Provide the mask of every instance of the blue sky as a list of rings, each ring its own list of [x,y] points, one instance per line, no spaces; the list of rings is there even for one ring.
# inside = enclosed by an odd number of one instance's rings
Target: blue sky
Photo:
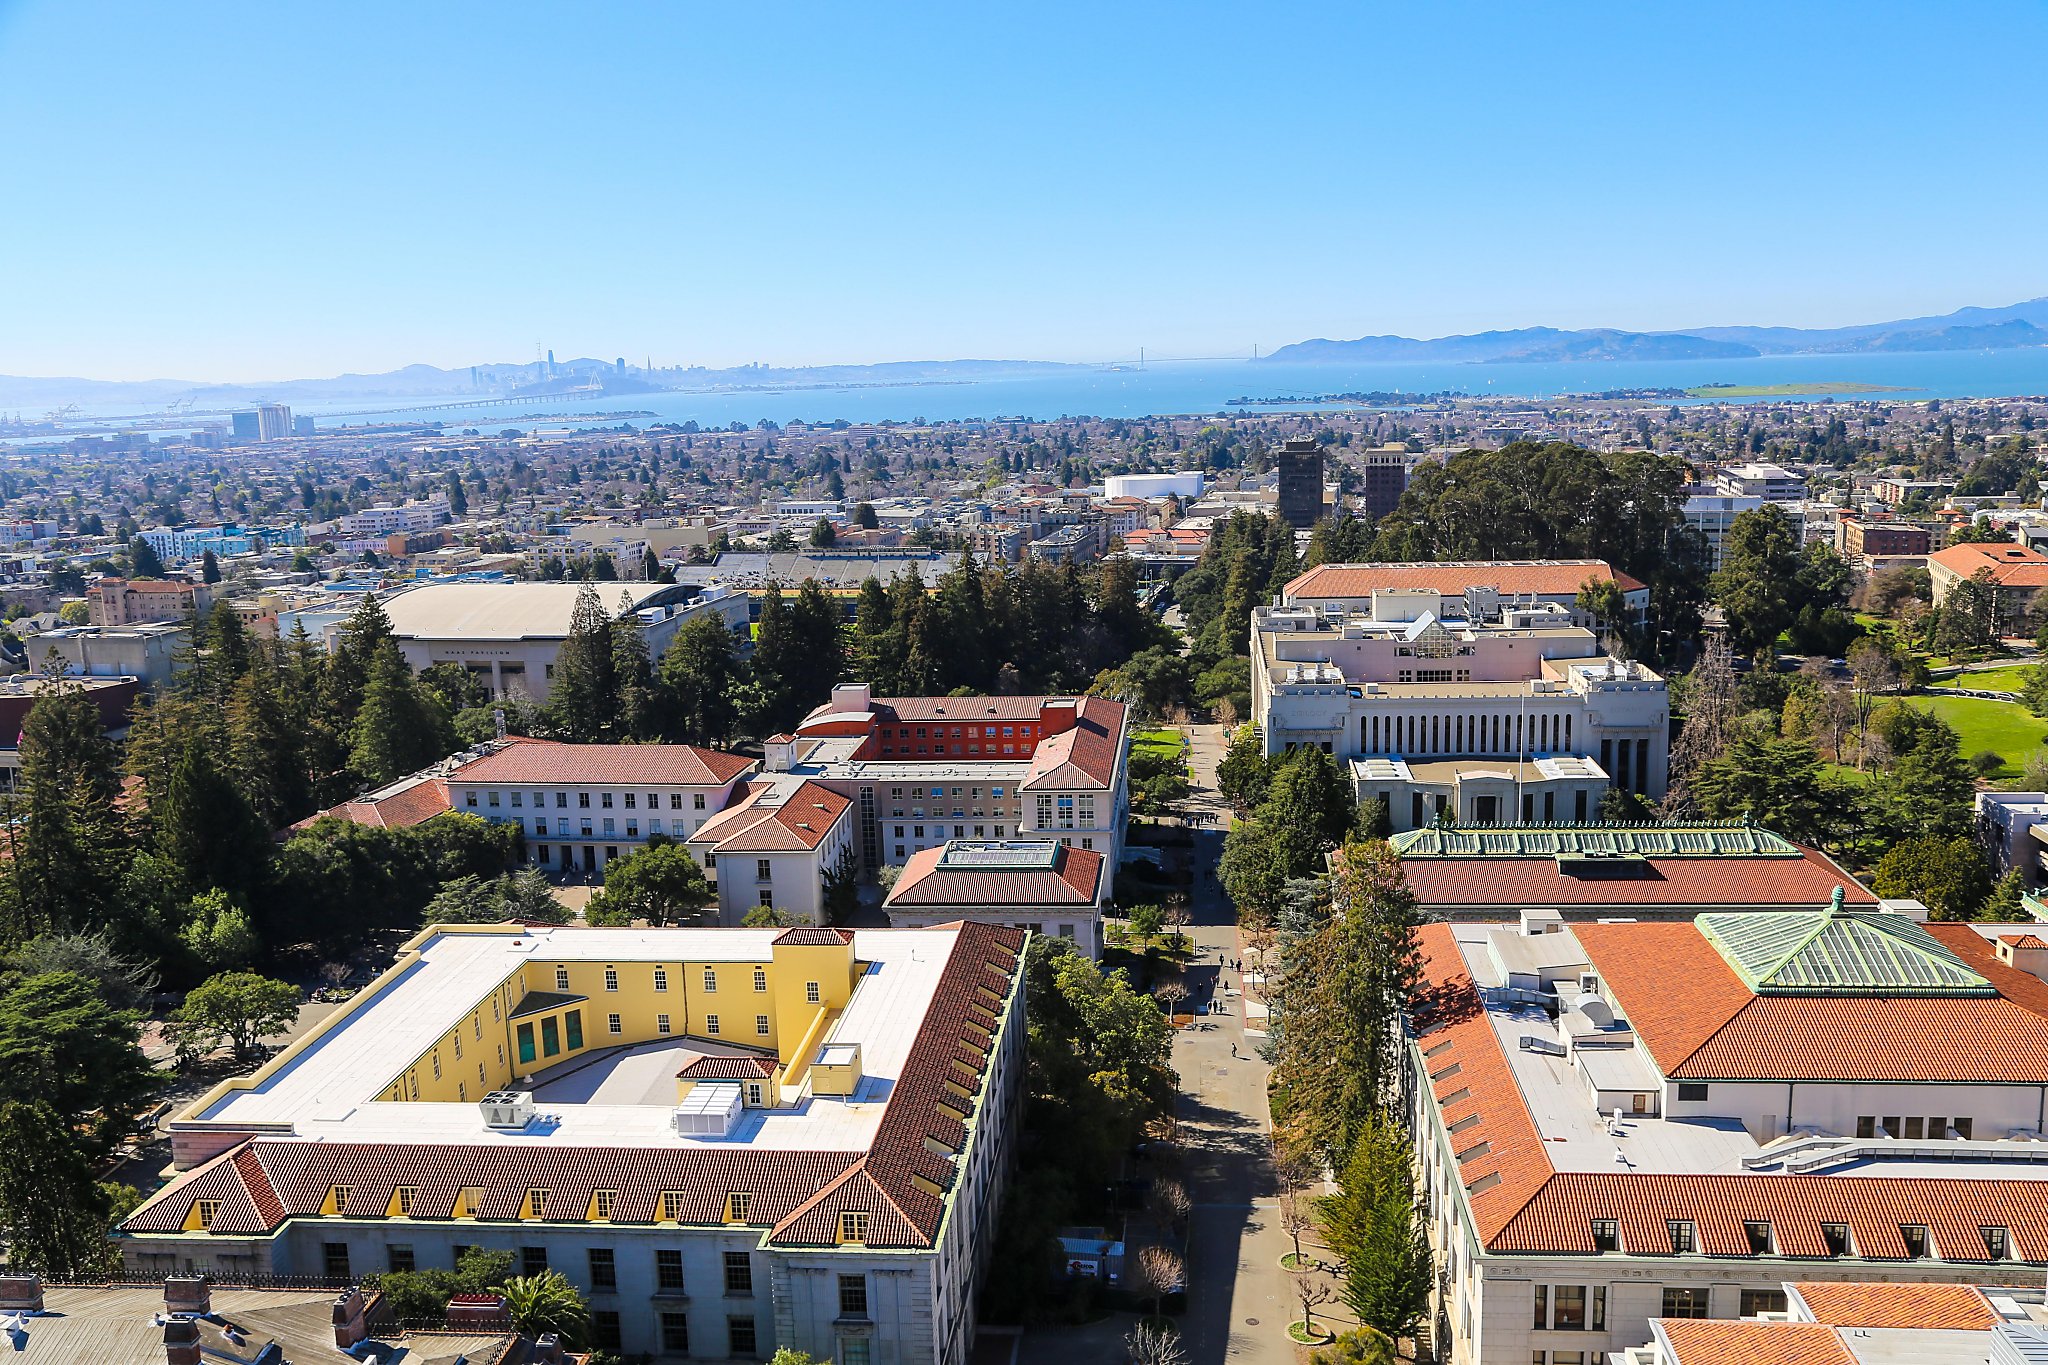
[[[0,0],[0,373],[247,380],[531,358],[534,347],[670,363],[807,363],[966,356],[1066,359],[1235,352],[1319,335],[1436,334],[1525,325],[1842,324],[2048,295],[2048,111],[2027,72],[2048,43],[2048,6],[1393,4],[552,4],[181,4]]]

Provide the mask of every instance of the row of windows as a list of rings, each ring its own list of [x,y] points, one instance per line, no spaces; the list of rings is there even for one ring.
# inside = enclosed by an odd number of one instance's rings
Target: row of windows
[[[654,966],[651,979],[654,992],[666,992],[669,988],[669,974],[666,966]],[[717,993],[719,986],[718,969],[706,966],[702,972],[702,990],[707,993]],[[555,990],[564,992],[571,991],[570,971],[567,965],[557,965],[554,970]],[[617,966],[608,965],[603,968],[605,992],[617,992],[620,988],[620,975]],[[769,989],[766,968],[758,965],[752,968],[752,987],[755,992],[765,992]],[[806,982],[807,996],[812,1003],[818,1003],[820,987],[818,982]]]
[[[689,793],[689,809],[704,811],[708,808],[705,792]],[[668,809],[685,810],[685,793],[671,791],[668,795]],[[484,792],[486,808],[496,809],[501,807],[501,793],[495,789]],[[524,790],[509,791],[510,808],[523,808],[526,804]],[[623,809],[639,809],[638,792],[624,792],[622,800]],[[646,810],[661,809],[661,793],[649,791],[646,795]],[[565,810],[570,805],[567,791],[555,791],[554,807]],[[591,792],[579,791],[577,795],[577,808],[588,809],[592,807]],[[546,792],[532,791],[532,808],[541,809],[547,805]],[[614,808],[613,792],[600,792],[598,809]],[[465,806],[475,810],[479,805],[477,790],[467,790],[465,794]]]
[[[1855,1135],[1859,1138],[1885,1137],[1912,1140],[1972,1140],[1973,1118],[1965,1116],[1949,1117],[1939,1116],[1866,1116],[1857,1117]]]
[[[946,744],[883,745],[881,750],[883,757],[935,754],[943,755],[949,753],[954,756],[994,756],[998,755],[1030,757],[1034,747],[1031,743],[1004,743],[999,747],[993,743],[983,745],[977,742],[970,742],[964,745],[952,744],[949,750]]]
[[[941,840],[948,838],[945,825],[930,826],[933,838]],[[894,858],[900,863],[907,855],[906,845],[899,843],[893,846]],[[967,838],[966,826],[952,826],[952,839]],[[1085,850],[1093,850],[1093,838],[1084,836],[1080,839],[1079,846]],[[913,826],[913,837],[920,840],[925,838],[926,826]],[[995,838],[1005,837],[1005,826],[993,826]],[[983,837],[985,826],[973,826],[974,837]],[[895,838],[904,838],[904,827],[896,826],[894,830]],[[762,905],[771,905],[772,901],[765,898],[769,894],[764,891]],[[1074,842],[1070,837],[1061,841],[1072,847]]]
[[[1607,1286],[1537,1284],[1533,1288],[1533,1328],[1552,1331],[1605,1331],[1607,1327]],[[1661,1290],[1661,1318],[1703,1319],[1709,1317],[1709,1288],[1705,1286],[1667,1286]],[[1739,1315],[1744,1318],[1787,1311],[1787,1295],[1782,1289],[1741,1289]],[[1550,1360],[1559,1361],[1560,1354],[1552,1351]],[[1534,1353],[1539,1365],[1545,1353]]]
[[[990,738],[1003,737],[1036,738],[1037,726],[1033,724],[993,726],[952,725],[881,727],[879,732],[884,740],[930,739]]]
[[[1826,1256],[1839,1257],[1856,1254],[1849,1224],[1824,1221],[1819,1225]],[[1778,1252],[1772,1223],[1767,1220],[1747,1220],[1743,1223],[1749,1255],[1769,1255]],[[1698,1250],[1697,1226],[1692,1220],[1667,1220],[1667,1231],[1674,1254],[1695,1254]],[[1595,1252],[1620,1252],[1619,1220],[1595,1219],[1590,1221],[1593,1245]],[[2010,1250],[2009,1228],[1999,1225],[1982,1225],[1979,1230],[1988,1255],[1995,1260],[2005,1260]],[[1897,1224],[1908,1258],[1921,1259],[1928,1255],[1928,1229],[1925,1225]]]
[[[946,800],[948,788],[940,786],[928,788],[930,800],[941,801]],[[910,801],[925,799],[928,789],[921,787],[908,788]],[[989,788],[991,799],[1000,800],[1006,798],[1006,786],[993,786]],[[905,799],[906,788],[899,786],[891,786],[891,799],[899,802]],[[978,785],[964,789],[970,794],[968,799],[978,801],[982,799],[982,788]],[[956,801],[962,799],[963,788],[956,786],[950,789],[952,799]]]
[[[527,1189],[518,1214],[521,1220],[536,1221],[549,1219],[551,1210],[556,1221],[611,1221],[619,1191],[595,1190],[583,1211],[562,1208],[547,1188],[536,1187]],[[849,1244],[865,1244],[870,1230],[870,1213],[863,1211],[843,1211],[839,1216],[838,1241]],[[383,1215],[411,1217],[418,1203],[419,1186],[400,1186],[395,1189]],[[322,1212],[337,1217],[348,1215],[355,1191],[353,1185],[331,1185]],[[752,1193],[735,1191],[726,1196],[723,1222],[748,1224]],[[658,1197],[657,1222],[680,1223],[684,1205],[680,1191],[663,1191]],[[209,1229],[218,1214],[219,1200],[196,1200],[194,1220],[201,1230]],[[727,1280],[729,1293],[736,1261],[744,1270],[748,1263],[745,1253],[727,1253]],[[456,1210],[473,1207],[479,1192],[470,1186],[458,1194]],[[680,1255],[677,1251],[677,1283],[672,1287],[680,1289]],[[466,1248],[456,1248],[457,1260]],[[357,1216],[367,1216],[367,1211],[358,1211]]]
[[[578,821],[578,830],[572,831],[569,817],[556,817],[554,835],[559,838],[577,833],[584,838],[596,838],[600,832],[607,837],[614,837],[618,834],[615,818],[603,816],[596,822],[586,817]],[[546,838],[550,833],[546,817],[538,816],[533,819],[533,835]],[[639,820],[632,818],[624,820],[624,837],[639,838],[641,833]],[[648,836],[664,834],[663,821],[659,818],[650,818],[647,823]],[[673,834],[687,837],[689,832],[682,821],[674,823]]]

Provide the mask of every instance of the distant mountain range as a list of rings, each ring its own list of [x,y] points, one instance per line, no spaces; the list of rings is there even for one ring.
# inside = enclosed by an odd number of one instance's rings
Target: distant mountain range
[[[1277,348],[1263,360],[1281,363],[1513,363],[1630,360],[1727,359],[1765,355],[2004,349],[2048,345],[2048,296],[2001,308],[1966,307],[1945,315],[1828,329],[1738,326],[1697,328],[1666,332],[1632,332],[1613,329],[1564,330],[1538,327],[1418,340],[1399,336],[1369,336],[1347,341],[1312,339]]]

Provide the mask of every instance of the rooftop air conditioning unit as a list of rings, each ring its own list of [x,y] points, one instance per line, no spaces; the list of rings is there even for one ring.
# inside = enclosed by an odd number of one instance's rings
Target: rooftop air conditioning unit
[[[1586,995],[1599,996],[1601,991],[1600,979],[1597,972],[1587,971],[1579,974],[1578,986],[1581,993]]]
[[[533,1119],[535,1111],[533,1092],[503,1090],[488,1093],[479,1104],[486,1126],[493,1129],[514,1130],[524,1129]]]

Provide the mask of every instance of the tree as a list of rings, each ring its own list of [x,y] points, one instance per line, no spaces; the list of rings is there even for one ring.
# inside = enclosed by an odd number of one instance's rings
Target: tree
[[[1274,1084],[1290,1096],[1289,1126],[1330,1165],[1341,1166],[1364,1131],[1387,1104],[1397,1074],[1403,1009],[1422,978],[1422,956],[1415,932],[1422,919],[1397,855],[1387,843],[1352,840],[1332,859],[1327,917],[1294,933],[1284,949],[1281,985],[1275,996]]]
[[[574,1349],[583,1346],[589,1323],[588,1307],[575,1287],[560,1271],[545,1270],[536,1275],[512,1277],[504,1282],[502,1292],[515,1329],[523,1336],[535,1338],[547,1333],[556,1333],[565,1346]]]
[[[214,584],[221,581],[222,575],[217,557],[213,550],[207,548],[202,555],[202,581],[207,584]]]
[[[491,879],[467,875],[445,882],[426,906],[423,923],[488,923],[515,922],[554,924],[568,923],[573,916],[555,897],[548,879],[536,869],[524,869]]]
[[[2017,867],[1997,880],[1990,895],[1975,917],[1979,920],[1991,922],[2022,922],[2030,918],[2024,909],[2023,898],[2027,890],[2023,873]]]
[[[1217,785],[1219,793],[1240,813],[1247,813],[1263,802],[1272,779],[1271,766],[1264,753],[1263,740],[1257,727],[1246,725],[1238,728],[1217,767]]]
[[[1897,760],[1875,789],[1887,827],[1898,836],[1960,834],[1970,828],[1976,785],[1974,772],[1961,753],[1958,733],[1937,715],[1899,702],[1879,717]]]
[[[1186,1002],[1190,993],[1186,983],[1176,980],[1164,983],[1156,987],[1153,992],[1154,998],[1160,1002],[1163,1011],[1170,1020],[1178,1014],[1180,1006]]]
[[[685,845],[670,842],[650,845],[605,863],[602,909],[626,912],[627,916],[642,918],[657,926],[680,920],[703,905],[714,893]]]
[[[681,743],[709,746],[726,744],[737,728],[738,712],[734,694],[743,674],[735,654],[732,634],[717,615],[700,615],[683,624],[661,660],[660,684],[666,694],[664,713],[669,717],[671,737]]]
[[[1322,1334],[1313,1317],[1314,1310],[1335,1300],[1338,1294],[1328,1283],[1316,1275],[1304,1274],[1297,1277],[1295,1284],[1296,1296],[1303,1312],[1299,1323],[1306,1337],[1317,1338]]]
[[[1133,1291],[1152,1299],[1154,1318],[1161,1316],[1165,1296],[1185,1289],[1185,1264],[1180,1254],[1169,1247],[1157,1243],[1147,1245],[1139,1251],[1133,1270],[1131,1287]]]
[[[1394,1339],[1410,1333],[1427,1311],[1431,1289],[1432,1257],[1414,1185],[1412,1144],[1399,1122],[1377,1113],[1364,1124],[1340,1175],[1339,1193],[1322,1202],[1321,1212],[1325,1236],[1344,1261],[1344,1301],[1362,1323]]]
[[[157,552],[148,542],[138,535],[130,543],[130,577],[136,579],[160,579],[164,577],[165,568]]]
[[[90,1153],[73,1137],[70,1119],[45,1103],[10,1100],[0,1104],[0,1147],[8,1156],[0,1165],[0,1226],[4,1226],[10,1269],[59,1279],[76,1278],[104,1271],[109,1260],[108,1236],[111,1210],[105,1190],[94,1181]]]
[[[1802,607],[1799,579],[1800,541],[1788,518],[1773,504],[1768,505],[1738,514],[1731,522],[1722,546],[1721,568],[1710,578],[1712,595],[1726,615],[1733,644],[1745,654],[1755,654],[1772,647]]]
[[[216,887],[197,894],[188,905],[185,926],[180,935],[187,950],[204,971],[210,972],[246,966],[256,957],[260,944],[248,915]]]
[[[223,1044],[231,1046],[236,1062],[247,1062],[256,1055],[258,1040],[286,1031],[296,1022],[301,993],[296,986],[249,972],[238,971],[215,974],[188,993],[184,1002],[171,1014],[172,1026],[182,1053],[203,1057]]]
[[[864,529],[877,529],[879,525],[877,511],[870,502],[862,501],[855,506],[852,518],[855,525]]]
[[[72,973],[92,982],[107,1002],[122,1010],[139,1009],[147,1004],[158,985],[158,973],[146,963],[120,956],[105,934],[42,934],[20,945],[6,958],[7,969],[26,977],[55,972]]]
[[[611,617],[604,607],[594,586],[586,582],[580,589],[572,611],[568,634],[558,652],[546,710],[548,722],[558,736],[579,743],[606,742],[617,738],[621,697]]]
[[[1338,1335],[1330,1344],[1312,1351],[1310,1355],[1310,1365],[1397,1365],[1396,1345],[1393,1340],[1370,1327],[1361,1327]]]
[[[260,887],[267,870],[272,847],[270,832],[257,817],[239,787],[215,765],[209,745],[196,736],[184,746],[161,797],[151,801],[150,816],[155,828],[155,850],[176,873],[184,889],[191,893],[217,887],[243,899]]]
[[[1039,1132],[1061,1133],[1062,1161],[1075,1170],[1105,1173],[1151,1120],[1164,1113],[1174,1091],[1169,1065],[1172,1032],[1155,1002],[1132,988],[1122,970],[1105,974],[1062,938],[1033,937],[1027,955],[1027,998],[1030,1002],[1028,1094]]]
[[[794,913],[769,906],[756,906],[749,909],[740,922],[744,928],[783,928],[795,926],[801,922]]]
[[[1890,849],[1878,863],[1872,887],[1883,898],[1916,898],[1928,907],[1931,917],[1938,920],[1969,920],[1993,893],[1991,871],[1980,847],[1968,836],[1951,837],[1923,836],[1904,840]]]
[[[833,548],[837,542],[837,529],[828,517],[820,517],[812,529],[809,539],[810,545],[815,548]]]
[[[78,684],[64,680],[45,687],[32,702],[21,727],[16,837],[8,840],[12,858],[8,871],[8,941],[20,941],[44,932],[88,931],[106,925],[115,915],[120,866],[128,839],[113,804],[119,787],[111,749],[98,709]]]
[[[1182,1345],[1180,1333],[1169,1325],[1155,1325],[1141,1321],[1135,1324],[1123,1339],[1129,1365],[1188,1365],[1188,1356]]]
[[[68,970],[27,976],[0,998],[0,1101],[16,1100],[45,1105],[57,1113],[68,1130],[91,1126],[97,1148],[103,1149],[119,1136],[155,1086],[155,1075],[139,1051],[139,1014],[113,1005],[92,980]]]
[[[1700,812],[1715,820],[1750,820],[1797,841],[1816,844],[1839,835],[1849,796],[1841,785],[1823,780],[1820,756],[1809,742],[1778,739],[1759,726],[1745,726],[1720,756],[1702,767],[1692,782],[1692,794]]]

